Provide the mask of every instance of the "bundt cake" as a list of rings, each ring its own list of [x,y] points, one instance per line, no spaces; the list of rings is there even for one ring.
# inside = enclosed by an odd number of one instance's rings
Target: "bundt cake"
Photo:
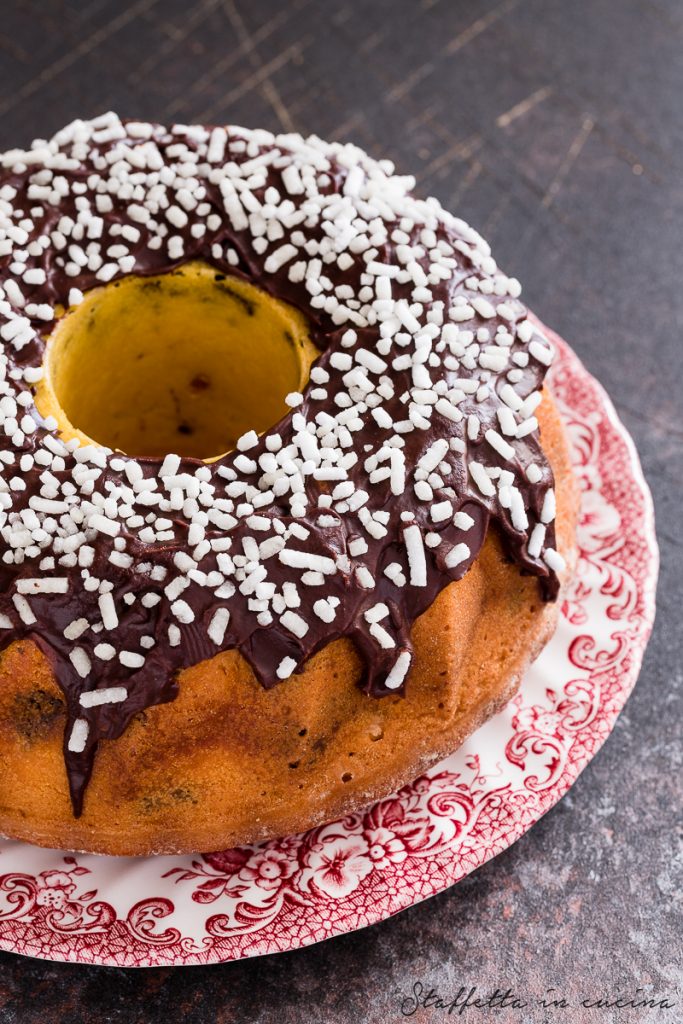
[[[463,221],[414,194],[414,180],[352,146],[234,127],[160,126],[105,115],[3,155],[0,177],[0,646],[0,833],[37,844],[118,855],[212,850],[296,831],[358,809],[407,781],[448,753],[508,700],[554,628],[559,595],[574,562],[575,490],[564,433],[545,378],[554,349],[521,303],[519,282],[499,270],[485,241]]]

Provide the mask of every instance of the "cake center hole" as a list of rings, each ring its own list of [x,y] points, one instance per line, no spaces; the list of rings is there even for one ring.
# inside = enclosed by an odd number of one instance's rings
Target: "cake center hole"
[[[310,341],[304,316],[255,286],[200,263],[191,263],[171,273],[154,277],[129,277],[88,292],[81,303],[61,317],[47,343],[44,376],[36,398],[42,414],[55,416],[61,437],[78,437],[83,442],[100,444],[133,456],[163,456],[169,452],[207,460],[229,451],[243,433],[253,429],[262,434],[286,413],[285,395],[305,387],[311,364],[319,354]]]

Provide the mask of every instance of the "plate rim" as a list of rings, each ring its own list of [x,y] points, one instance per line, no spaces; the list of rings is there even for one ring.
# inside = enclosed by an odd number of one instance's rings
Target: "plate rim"
[[[328,939],[358,931],[388,919],[445,891],[513,845],[563,798],[598,752],[610,734],[639,677],[645,652],[653,629],[656,612],[656,597],[660,558],[656,532],[654,503],[635,444],[603,385],[587,368],[575,351],[551,329],[539,324],[560,349],[571,367],[572,375],[589,380],[600,408],[625,450],[632,481],[643,502],[643,523],[639,538],[641,548],[646,556],[637,590],[643,606],[638,615],[642,626],[630,649],[631,662],[623,673],[626,682],[619,692],[618,708],[608,714],[608,727],[604,735],[598,735],[590,753],[585,753],[578,763],[567,764],[562,775],[546,793],[539,812],[536,807],[531,823],[521,819],[513,821],[509,829],[490,843],[477,863],[452,880],[438,880],[431,891],[420,894],[406,891],[396,894],[395,905],[389,910],[370,911],[365,921],[332,928],[326,935],[302,936],[299,941],[277,949],[271,941],[270,948],[227,951],[227,956],[214,947],[205,953],[186,953],[185,957],[156,962],[152,960],[120,963],[108,948],[97,957],[83,958],[83,951],[74,945],[56,950],[17,949],[10,936],[0,933],[0,950],[49,962],[76,963],[91,966],[138,968],[165,966],[187,967],[221,963],[306,948]]]

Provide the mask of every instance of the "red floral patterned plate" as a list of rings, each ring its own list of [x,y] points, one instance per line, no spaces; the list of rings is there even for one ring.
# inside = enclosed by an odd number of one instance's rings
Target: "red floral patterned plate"
[[[569,432],[576,472],[581,483],[580,558],[576,578],[563,604],[557,632],[525,678],[518,696],[455,754],[398,792],[365,811],[300,835],[215,854],[131,859],[71,854],[0,840],[0,949],[59,961],[128,966],[187,965],[222,961],[292,949],[372,924],[447,888],[513,843],[562,797],[607,737],[635,682],[653,620],[658,560],[651,499],[633,446],[605,393],[564,343],[550,332],[560,351],[550,380]]]

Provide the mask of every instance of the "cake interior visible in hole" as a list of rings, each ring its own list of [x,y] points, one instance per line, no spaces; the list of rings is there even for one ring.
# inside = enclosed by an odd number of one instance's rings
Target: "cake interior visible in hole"
[[[88,292],[80,304],[67,311],[58,321],[47,343],[43,378],[35,398],[43,416],[54,415],[61,436],[106,446],[133,456],[163,456],[170,452],[207,461],[233,449],[238,438],[250,429],[262,434],[288,412],[284,397],[305,387],[312,363],[319,353],[309,339],[306,318],[298,311],[239,278],[222,274],[207,265],[195,261],[167,274],[153,277],[131,276]]]

